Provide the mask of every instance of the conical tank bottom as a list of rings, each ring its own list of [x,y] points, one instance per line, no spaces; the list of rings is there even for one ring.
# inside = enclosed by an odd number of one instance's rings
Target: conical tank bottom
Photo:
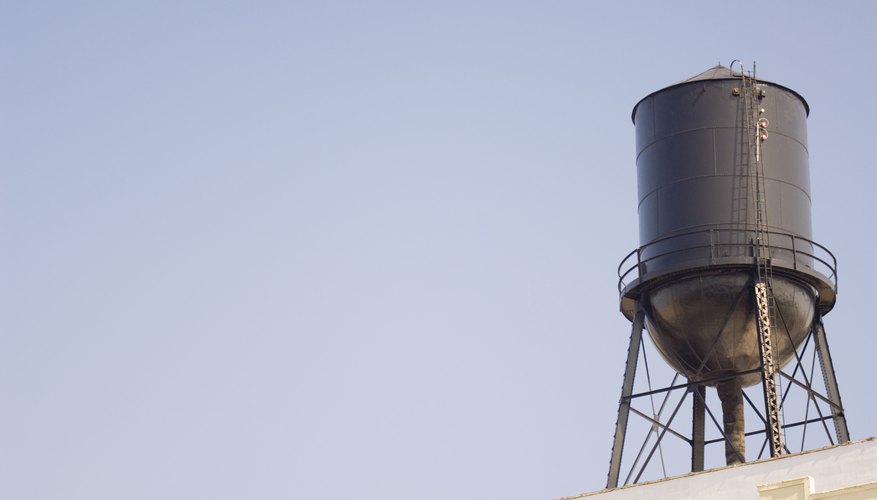
[[[691,380],[709,380],[708,385],[714,385],[723,377],[730,377],[760,367],[760,354],[756,322],[753,277],[751,270],[717,271],[713,270],[682,277],[647,292],[643,299],[648,330],[658,349],[672,367]],[[816,296],[813,287],[775,274],[771,282],[776,309],[772,340],[774,358],[779,367],[785,366],[809,332],[814,317]],[[760,372],[739,376],[742,387],[747,387],[760,381]]]

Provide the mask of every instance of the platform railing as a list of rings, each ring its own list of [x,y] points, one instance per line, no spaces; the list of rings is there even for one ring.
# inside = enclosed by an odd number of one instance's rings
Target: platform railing
[[[662,259],[675,256],[674,263],[685,264],[688,260],[702,262],[708,257],[709,263],[704,266],[725,264],[729,262],[750,259],[755,263],[754,230],[722,228],[709,228],[679,233],[657,239],[634,250],[623,259],[618,267],[618,290],[621,295],[629,285],[642,279],[656,277],[665,273],[664,265],[650,271],[650,264],[656,264]],[[837,290],[837,262],[833,254],[825,247],[809,239],[789,233],[768,230],[767,235],[770,241],[769,250],[775,266],[805,272],[809,274],[817,273],[821,275]],[[703,243],[681,243],[682,238],[698,241]],[[698,255],[689,259],[683,258],[684,253],[694,253]],[[671,247],[666,251],[662,251],[661,247]],[[739,241],[724,241],[736,239]]]

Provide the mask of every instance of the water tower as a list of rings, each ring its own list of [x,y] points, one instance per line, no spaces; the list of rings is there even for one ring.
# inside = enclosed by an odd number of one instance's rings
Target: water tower
[[[834,307],[837,290],[836,262],[829,250],[813,241],[806,127],[809,105],[798,93],[784,86],[756,78],[753,70],[731,67],[718,66],[646,96],[634,106],[632,117],[636,132],[636,158],[638,189],[639,245],[619,266],[620,309],[633,322],[607,487],[637,481],[662,440],[670,434],[691,445],[691,471],[704,469],[706,414],[717,426],[727,465],[746,461],[746,436],[761,436],[771,457],[795,451],[783,438],[788,428],[811,425],[825,431],[831,444],[850,440],[821,318]],[[644,328],[657,350],[683,381],[644,393],[633,390],[640,359]],[[656,444],[651,449],[644,444],[625,477],[621,464],[631,416],[644,417]],[[635,408],[639,397],[683,391],[684,397],[671,413]],[[805,390],[808,414],[802,421],[784,421],[787,392]],[[686,434],[670,424],[679,418],[682,401],[691,401],[691,428]],[[819,381],[802,357],[807,348],[822,373]],[[722,418],[708,405],[707,390],[716,389]],[[755,422],[743,421],[745,412],[756,414]],[[749,397],[744,390],[752,386],[760,397]]]

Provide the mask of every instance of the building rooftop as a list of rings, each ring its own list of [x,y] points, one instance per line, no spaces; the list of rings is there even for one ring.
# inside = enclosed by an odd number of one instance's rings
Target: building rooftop
[[[794,454],[679,476],[608,490],[604,490],[566,498],[561,500],[632,500],[662,498],[682,500],[689,499],[734,500],[796,500],[845,499],[852,500],[877,499],[877,438],[870,438],[865,440]]]

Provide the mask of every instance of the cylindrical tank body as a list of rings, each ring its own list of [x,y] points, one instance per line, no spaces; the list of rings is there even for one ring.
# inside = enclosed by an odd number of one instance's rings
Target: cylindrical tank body
[[[637,305],[645,311],[649,333],[670,365],[689,378],[714,385],[723,377],[736,377],[743,387],[760,381],[760,359],[752,291],[756,264],[756,239],[761,235],[773,273],[772,290],[780,320],[774,327],[774,357],[782,367],[809,332],[816,311],[827,312],[834,304],[836,288],[834,259],[829,252],[811,240],[810,193],[806,127],[808,105],[801,96],[786,87],[762,81],[750,100],[743,95],[741,76],[719,66],[643,98],[633,109],[636,138],[640,247],[619,266],[623,313],[631,318]],[[757,224],[757,201],[763,201],[761,233]],[[767,128],[756,128],[759,118]]]
[[[754,191],[749,176],[751,153],[742,129],[744,114],[744,98],[740,96],[741,78],[732,78],[727,71],[728,78],[713,78],[686,82],[651,94],[638,103],[633,111],[636,139],[640,245],[647,245],[665,237],[698,229],[755,230]],[[807,105],[800,96],[782,87],[762,82],[761,89],[765,96],[752,103],[765,111],[760,116],[768,119],[769,138],[761,148],[768,229],[811,238],[810,190],[806,130]],[[661,246],[664,251],[692,246],[692,239],[675,239]],[[688,252],[661,261],[660,265],[672,267],[673,263],[690,259]]]

